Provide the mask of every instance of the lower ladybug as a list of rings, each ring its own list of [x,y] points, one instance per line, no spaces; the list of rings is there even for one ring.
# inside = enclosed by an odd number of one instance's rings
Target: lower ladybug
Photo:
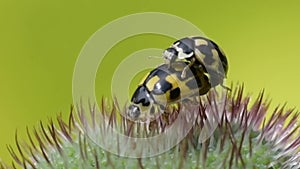
[[[186,67],[190,63],[181,61],[177,61],[170,68],[168,64],[163,64],[159,66],[146,75],[143,81],[139,85],[135,91],[131,99],[131,103],[129,106],[126,114],[130,119],[135,120],[143,121],[152,120],[159,116],[163,112],[167,105],[171,103],[175,103],[185,99],[190,98],[194,96],[203,95],[209,91],[211,87],[207,74],[200,69],[193,67],[186,71],[185,77],[181,76],[182,72]]]

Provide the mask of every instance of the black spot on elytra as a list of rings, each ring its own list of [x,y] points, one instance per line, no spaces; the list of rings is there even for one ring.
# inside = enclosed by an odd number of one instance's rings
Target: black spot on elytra
[[[209,81],[212,87],[214,87],[218,85],[223,82],[224,76],[217,71],[213,70],[210,70],[209,73],[210,76]]]
[[[223,64],[224,70],[227,70],[227,60],[226,56],[224,56],[219,47],[216,43],[211,40],[208,39],[203,37],[194,37],[191,39],[198,40],[196,39],[201,39],[206,41],[209,43],[206,45],[202,45],[196,46],[197,49],[206,56],[204,59],[204,63],[208,65],[210,65],[216,61],[214,60],[212,51],[214,48],[217,52],[220,60]]]
[[[212,51],[213,47],[212,49],[211,46],[204,45],[200,45],[196,47],[201,53],[205,55],[204,60],[204,64],[206,64],[210,65],[214,63],[214,60]]]
[[[150,85],[154,85],[152,90],[151,92],[150,90],[151,94],[159,95],[164,94],[171,89],[173,85],[170,82],[166,81],[167,76],[168,76],[173,73],[175,73],[175,70],[172,68],[168,68],[168,65],[164,64],[162,65],[161,65],[155,69],[151,71],[147,78],[145,80],[143,84],[146,86],[149,81],[156,76],[157,77],[159,78],[158,82],[154,83],[156,84],[152,84]]]
[[[228,62],[226,57],[224,53],[222,53],[220,48],[219,47],[215,42],[211,41],[211,42],[214,46],[218,53],[219,58],[222,63],[223,68],[225,73],[227,72],[228,68]]]
[[[170,98],[171,100],[178,99],[180,96],[180,88],[178,87],[170,91]]]
[[[155,85],[153,89],[152,93],[158,95],[163,94],[170,90],[172,88],[172,84],[168,82],[164,79],[160,79]]]
[[[131,102],[132,102],[136,104],[140,104],[140,103],[144,106],[149,106],[150,104],[150,100],[149,96],[150,96],[148,91],[147,91],[146,87],[143,86],[139,86],[134,93],[132,97]]]

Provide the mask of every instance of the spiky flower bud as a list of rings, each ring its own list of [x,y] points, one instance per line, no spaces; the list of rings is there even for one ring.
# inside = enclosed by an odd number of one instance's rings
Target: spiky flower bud
[[[269,119],[265,118],[268,112],[269,102],[263,98],[263,91],[250,107],[250,96],[243,96],[243,86],[239,86],[231,92],[225,91],[217,93],[214,89],[200,99],[200,104],[182,103],[179,107],[167,109],[165,114],[155,121],[144,123],[135,123],[118,114],[124,114],[118,110],[116,104],[109,106],[106,102],[102,102],[101,110],[97,110],[91,106],[88,114],[86,109],[78,107],[75,111],[72,107],[68,123],[63,121],[61,116],[57,117],[58,126],[52,120],[46,125],[42,124],[31,132],[27,128],[28,142],[20,142],[16,135],[17,150],[13,150],[9,145],[8,149],[14,160],[10,167],[1,162],[0,168],[17,168],[17,164],[23,168],[41,169],[78,168],[90,169],[109,168],[117,169],[122,168],[162,168],[166,169],[181,168],[213,169],[220,168],[289,168],[293,169],[300,168],[300,155],[299,151],[300,143],[299,125],[297,123],[298,114],[291,110],[285,111],[283,107],[276,108]],[[128,138],[150,138],[166,132],[174,123],[178,118],[180,122],[170,137],[180,135],[180,132],[188,131],[185,136],[178,144],[167,151],[153,156],[147,156],[148,151],[141,146],[120,137],[114,138],[111,130],[115,130]],[[166,140],[155,143],[158,148],[166,146]],[[140,155],[133,158],[124,157],[134,152]],[[195,119],[191,125],[188,117],[192,115]],[[113,146],[110,150],[106,150],[103,146]],[[180,116],[181,112],[187,116]],[[115,146],[117,152],[113,151]]]

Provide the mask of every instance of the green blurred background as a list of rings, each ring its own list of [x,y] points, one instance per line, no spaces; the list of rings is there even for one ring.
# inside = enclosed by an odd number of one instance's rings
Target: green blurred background
[[[3,160],[8,162],[10,158],[6,148],[6,144],[14,144],[14,136],[17,129],[20,138],[24,137],[27,125],[30,129],[38,124],[40,120],[44,122],[60,113],[66,118],[72,103],[72,75],[77,56],[84,44],[91,35],[102,26],[117,18],[133,13],[151,11],[169,13],[187,19],[200,28],[209,37],[215,40],[224,50],[228,57],[230,67],[228,77],[227,84],[241,82],[245,84],[246,92],[253,93],[255,98],[264,87],[268,97],[272,100],[272,109],[278,104],[288,103],[286,107],[300,109],[299,95],[300,91],[299,85],[300,37],[300,12],[299,8],[300,2],[294,1],[279,2],[254,0],[246,2],[238,1],[177,1],[166,0],[162,1],[155,0],[99,1],[66,1],[57,0],[39,1],[35,0],[19,1],[13,0],[9,1],[0,0],[0,7],[0,132],[1,136],[0,143],[0,156]],[[110,95],[105,90],[110,87],[111,70],[120,60],[120,56],[126,56],[137,50],[153,47],[164,49],[172,43],[172,39],[156,35],[142,35],[133,37],[121,42],[112,49],[103,63],[99,71],[96,81],[97,89],[97,96]]]

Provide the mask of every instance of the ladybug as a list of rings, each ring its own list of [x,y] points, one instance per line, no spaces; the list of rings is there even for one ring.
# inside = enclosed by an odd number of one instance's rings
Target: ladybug
[[[212,87],[219,85],[231,90],[223,85],[223,81],[226,77],[228,70],[228,62],[225,54],[221,48],[217,44],[211,40],[207,38],[198,36],[194,36],[190,37],[186,37],[176,41],[168,48],[163,52],[163,56],[167,65],[168,64],[170,68],[177,61],[187,61],[188,65],[183,69],[181,76],[184,77],[186,76],[186,72],[189,68],[194,67],[200,69],[204,72],[208,74],[210,83]]]
[[[189,62],[177,61],[170,68],[168,64],[163,64],[154,69],[145,76],[144,80],[140,83],[132,96],[130,105],[128,107],[126,115],[129,119],[141,121],[153,120],[165,111],[166,105],[174,103],[178,103],[179,101],[206,94],[210,90],[211,86],[209,81],[209,77],[200,69],[193,67],[186,71],[185,77],[181,76],[182,72],[189,64]]]

